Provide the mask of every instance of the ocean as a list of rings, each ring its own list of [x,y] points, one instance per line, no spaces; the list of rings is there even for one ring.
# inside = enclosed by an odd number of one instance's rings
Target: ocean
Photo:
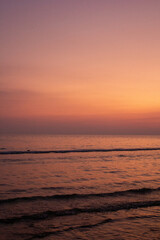
[[[0,240],[40,239],[71,240],[75,239],[96,240],[103,239],[112,240],[156,240],[160,239],[160,136],[117,136],[95,135],[3,135],[0,138]]]

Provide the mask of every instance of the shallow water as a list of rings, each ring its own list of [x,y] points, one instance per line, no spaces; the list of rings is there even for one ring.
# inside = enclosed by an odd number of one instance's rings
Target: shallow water
[[[0,169],[1,173],[0,178],[0,217],[1,239],[62,239],[135,239],[160,239],[160,136],[60,136],[46,135],[38,136],[25,135],[17,136],[1,136],[0,141]]]

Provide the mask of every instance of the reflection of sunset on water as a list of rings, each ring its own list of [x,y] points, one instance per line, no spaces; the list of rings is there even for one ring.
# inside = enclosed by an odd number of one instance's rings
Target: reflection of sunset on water
[[[18,233],[19,239],[37,239],[41,238],[48,239],[61,239],[65,240],[78,238],[93,239],[117,239],[114,237],[128,239],[131,234],[133,239],[143,239],[144,233],[147,240],[154,239],[158,240],[160,231],[159,226],[159,218],[160,214],[159,210],[160,202],[159,172],[160,140],[160,136],[137,136],[75,135],[38,135],[24,135],[4,136],[0,138],[3,143],[0,152],[0,167],[1,171],[0,194],[0,223],[2,239],[11,239]]]

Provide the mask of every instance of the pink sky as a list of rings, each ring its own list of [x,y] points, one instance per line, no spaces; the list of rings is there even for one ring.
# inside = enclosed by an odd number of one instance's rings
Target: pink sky
[[[22,1],[16,0],[1,0],[0,5],[0,14],[1,18],[0,25],[1,38],[0,51],[0,132],[5,133],[77,133],[98,134],[160,134],[160,28],[160,0],[136,0],[132,1],[124,0],[83,0],[79,1],[71,0],[33,0],[26,0]]]

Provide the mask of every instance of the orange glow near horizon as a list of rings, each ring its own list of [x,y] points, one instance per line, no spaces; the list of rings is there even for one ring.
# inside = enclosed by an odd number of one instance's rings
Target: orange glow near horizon
[[[2,1],[0,11],[2,20],[0,26],[2,37],[0,47],[1,51],[0,110],[1,132],[21,132],[18,126],[19,120],[28,130],[32,125],[32,121],[38,121],[40,125],[46,125],[46,133],[50,132],[49,127],[61,128],[63,133],[68,128],[68,133],[74,133],[73,125],[79,130],[75,133],[84,133],[83,120],[89,126],[93,128],[95,133],[108,133],[108,125],[114,134],[119,132],[132,133],[160,134],[160,70],[159,66],[160,56],[160,35],[159,26],[160,18],[159,14],[160,2],[145,0],[128,2],[127,0],[117,1],[72,1],[32,1],[20,2],[15,0],[13,4],[11,1]]]

